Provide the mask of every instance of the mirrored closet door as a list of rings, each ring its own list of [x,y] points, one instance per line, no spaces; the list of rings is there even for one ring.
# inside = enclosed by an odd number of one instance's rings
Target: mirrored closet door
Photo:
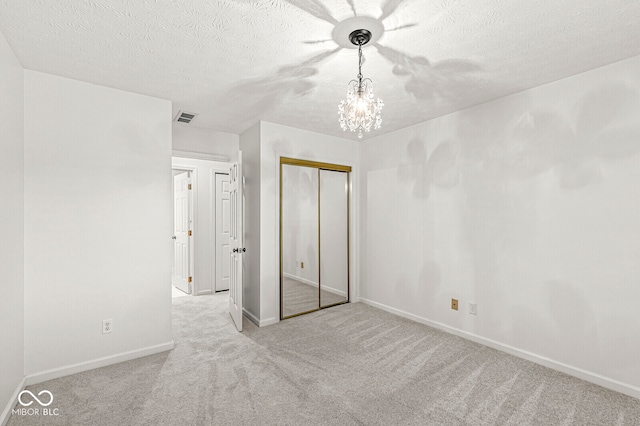
[[[349,302],[349,177],[351,167],[286,158],[281,158],[280,171],[280,318],[284,319],[344,303]]]

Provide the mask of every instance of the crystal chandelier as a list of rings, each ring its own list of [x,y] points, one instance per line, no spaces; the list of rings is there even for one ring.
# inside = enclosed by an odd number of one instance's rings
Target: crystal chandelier
[[[362,65],[362,46],[371,40],[371,33],[365,29],[360,29],[352,32],[348,37],[353,44],[358,46],[359,68],[357,79],[351,80],[348,84],[348,88],[346,100],[342,100],[338,106],[339,120],[341,128],[345,131],[348,129],[353,132],[358,132],[358,138],[363,138],[363,132],[369,132],[371,128],[378,129],[381,127],[381,110],[384,105],[382,99],[374,99],[372,79],[366,78],[364,79],[361,71]]]

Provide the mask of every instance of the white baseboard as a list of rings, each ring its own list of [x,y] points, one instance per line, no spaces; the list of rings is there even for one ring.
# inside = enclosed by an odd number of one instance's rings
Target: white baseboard
[[[114,355],[67,366],[48,370],[26,376],[26,385],[31,385],[58,378],[90,370],[150,355],[174,349],[174,343],[172,339],[170,342],[136,350],[121,353]]]
[[[283,276],[313,287],[317,289],[318,288],[318,284],[310,280],[287,273],[283,272]],[[327,291],[334,294],[342,296],[346,298],[347,297],[347,293],[343,291],[323,285],[322,288],[323,291]]]
[[[409,313],[365,298],[360,297],[358,301],[397,315],[446,332],[498,350],[552,369],[578,378],[632,397],[640,399],[640,388],[632,385],[628,384],[588,371],[575,367],[508,345],[462,330]]]
[[[0,426],[5,426],[8,422],[11,416],[11,412],[13,408],[17,403],[20,392],[25,389],[26,385],[26,377],[23,377],[21,381],[12,395],[5,408],[0,415]]]
[[[284,273],[283,271],[283,276],[297,281],[313,287],[318,289],[318,283],[315,282],[302,277],[297,276],[289,273]]]
[[[260,322],[258,318],[250,312],[244,308],[243,309],[243,315],[245,316],[252,322],[257,326],[260,327]]]
[[[347,298],[347,293],[343,291],[336,289],[324,286],[323,285],[322,290],[331,293]]]
[[[260,327],[268,326],[271,325],[275,324],[279,322],[279,319],[272,317],[273,318],[269,318],[260,321]]]
[[[274,324],[278,322],[279,322],[279,320],[275,318],[270,318],[263,320],[259,320],[255,315],[244,308],[243,309],[243,314],[252,322],[259,327],[262,327]]]

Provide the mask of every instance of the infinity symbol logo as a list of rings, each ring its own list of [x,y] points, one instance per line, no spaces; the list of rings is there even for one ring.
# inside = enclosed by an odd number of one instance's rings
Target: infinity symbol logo
[[[18,400],[22,406],[29,406],[34,402],[30,400],[27,404],[22,401],[22,396],[25,394],[29,394],[36,401],[42,406],[46,407],[50,405],[53,401],[53,396],[51,392],[47,390],[43,390],[38,393],[38,396],[41,396],[43,394],[48,394],[50,399],[48,403],[46,403],[42,402],[39,398],[30,391],[28,390],[21,391],[18,398]]]

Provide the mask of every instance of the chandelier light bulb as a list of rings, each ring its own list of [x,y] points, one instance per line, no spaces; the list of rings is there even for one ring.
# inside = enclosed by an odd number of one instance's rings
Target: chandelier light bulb
[[[366,102],[363,98],[361,94],[359,94],[357,103],[357,107],[358,115],[362,115],[366,110],[367,107]]]
[[[363,138],[363,132],[368,132],[372,129],[379,129],[381,126],[381,111],[384,104],[380,98],[376,99],[373,92],[373,84],[370,78],[364,78],[361,71],[362,65],[362,45],[367,43],[370,40],[371,34],[368,30],[355,30],[350,35],[350,39],[353,44],[358,45],[359,63],[359,71],[355,80],[349,81],[346,99],[341,101],[338,106],[339,120],[340,125],[343,131],[349,130],[353,132],[358,132],[358,138]]]

